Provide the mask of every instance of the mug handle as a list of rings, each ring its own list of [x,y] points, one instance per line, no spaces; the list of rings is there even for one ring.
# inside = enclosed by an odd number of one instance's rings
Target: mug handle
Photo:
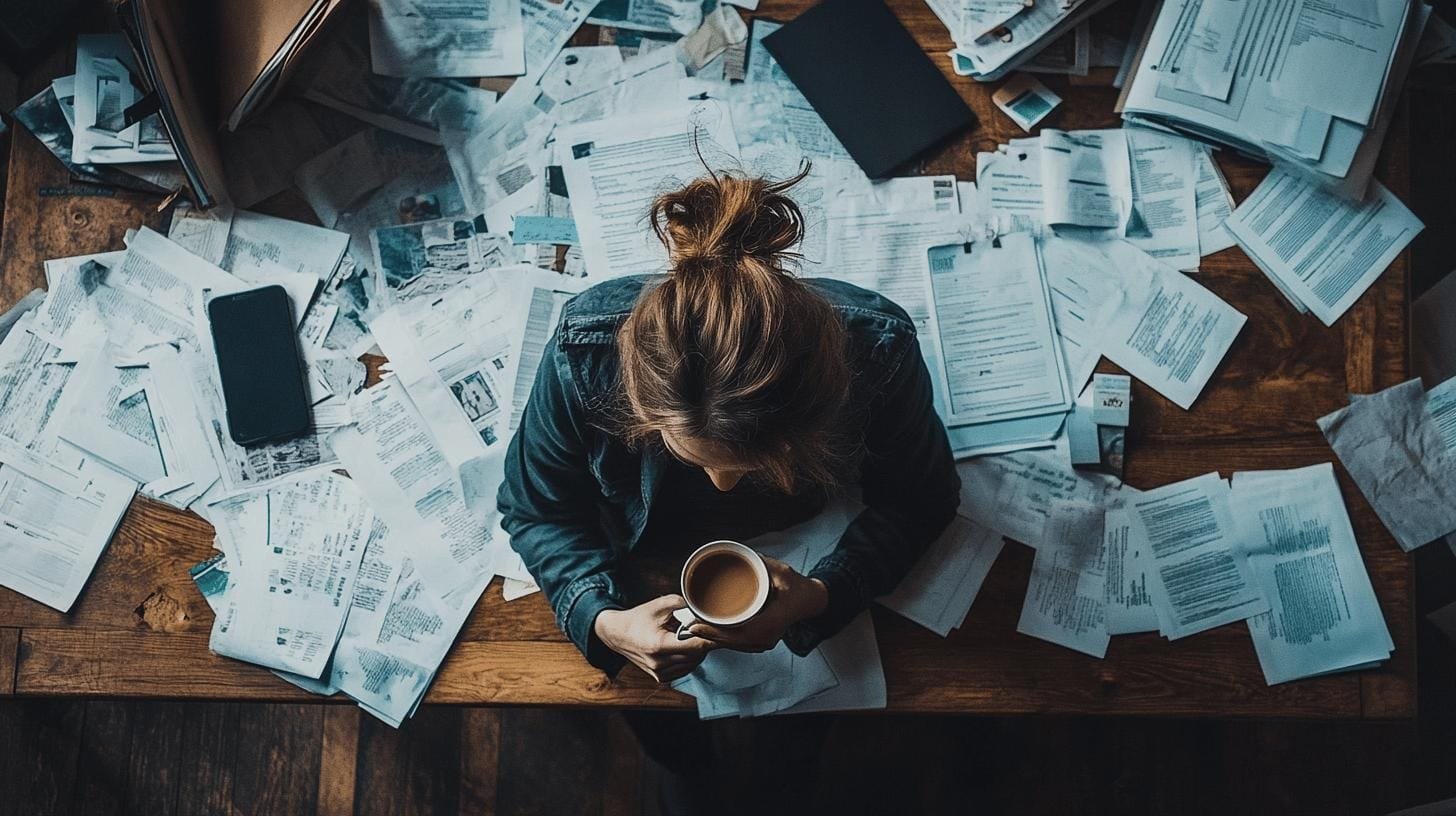
[[[679,624],[676,634],[678,640],[685,640],[694,636],[687,630],[690,626],[698,621],[690,609],[685,607],[673,611],[672,616]]]

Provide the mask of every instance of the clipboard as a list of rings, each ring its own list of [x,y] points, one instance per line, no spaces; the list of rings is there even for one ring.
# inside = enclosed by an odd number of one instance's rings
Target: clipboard
[[[959,456],[1019,449],[1049,442],[1059,433],[1075,399],[1067,383],[1066,369],[1039,250],[1030,233],[1017,233],[988,241],[934,246],[927,250],[932,305],[931,324],[938,348],[936,375],[946,387],[946,423],[952,449]],[[957,386],[975,395],[983,381],[985,393],[962,400],[957,412]],[[980,292],[994,292],[984,302],[976,299]]]

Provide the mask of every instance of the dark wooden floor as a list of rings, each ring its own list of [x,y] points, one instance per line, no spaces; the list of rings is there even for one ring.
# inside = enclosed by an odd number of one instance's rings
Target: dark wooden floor
[[[651,814],[651,776],[617,715],[592,712],[427,708],[398,733],[344,706],[27,701],[0,705],[0,814],[495,814]],[[1416,723],[1369,725],[1248,722],[922,718],[842,717],[822,754],[817,796],[827,812],[857,814],[1041,813],[1378,814],[1406,805],[1456,795],[1456,728],[1429,716]],[[730,762],[719,792],[733,813],[746,780]],[[750,727],[728,726],[728,743],[746,751],[773,751],[773,745],[754,745]]]
[[[597,712],[425,707],[398,733],[347,706],[100,701],[0,700],[0,816],[58,814],[361,814],[654,814],[655,771],[643,759],[620,716]],[[1423,621],[1420,631],[1421,716],[1413,722],[1386,724],[1019,718],[1015,719],[854,716],[838,720],[821,755],[816,798],[827,812],[850,814],[1138,813],[1221,814],[1376,814],[1456,795],[1456,649]],[[1412,80],[1413,207],[1429,228],[1416,244],[1413,289],[1423,291],[1456,263],[1456,157],[1449,140],[1456,127],[1456,65],[1421,72]],[[776,747],[755,743],[752,725],[731,723],[718,736],[728,755],[716,791],[727,812],[743,812],[743,791],[752,785],[744,758]],[[1456,561],[1443,546],[1417,552],[1418,607],[1424,612],[1456,599]]]

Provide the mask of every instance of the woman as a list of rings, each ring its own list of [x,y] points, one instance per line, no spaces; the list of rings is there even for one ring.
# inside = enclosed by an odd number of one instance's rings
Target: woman
[[[785,193],[801,177],[778,183],[726,174],[700,179],[653,202],[651,226],[669,250],[670,275],[623,278],[598,285],[567,302],[556,334],[546,347],[519,433],[510,446],[499,505],[513,545],[552,603],[559,624],[592,664],[613,674],[629,661],[663,683],[689,673],[713,647],[763,651],[782,641],[801,656],[844,626],[879,596],[888,593],[955,514],[960,486],[912,323],[901,308],[876,294],[840,281],[792,278],[784,266],[805,231],[801,212]],[[695,623],[690,639],[678,640],[671,612],[684,605],[680,596],[631,597],[629,577],[634,556],[646,552],[684,554],[712,539],[744,540],[808,520],[822,508],[828,494],[857,482],[865,508],[848,528],[835,550],[804,575],[771,558],[772,600],[749,624],[728,631]]]

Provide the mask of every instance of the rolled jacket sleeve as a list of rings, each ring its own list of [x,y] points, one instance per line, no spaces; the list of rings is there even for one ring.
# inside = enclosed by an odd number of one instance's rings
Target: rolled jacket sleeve
[[[930,374],[913,338],[871,411],[865,430],[865,454],[861,467],[862,500],[866,506],[845,531],[836,548],[818,562],[808,575],[822,581],[828,589],[828,604],[823,614],[790,627],[784,642],[797,654],[806,654],[822,640],[838,632],[876,598],[891,592],[931,543],[951,523],[958,505],[960,484],[945,429],[934,408]]]
[[[602,529],[598,513],[600,490],[589,469],[584,412],[570,381],[566,359],[554,336],[547,344],[517,433],[506,453],[505,478],[498,495],[498,507],[512,545],[551,603],[559,626],[593,665],[614,675],[626,661],[605,646],[593,633],[594,618],[603,610],[626,608],[624,597],[615,578],[616,556]]]

